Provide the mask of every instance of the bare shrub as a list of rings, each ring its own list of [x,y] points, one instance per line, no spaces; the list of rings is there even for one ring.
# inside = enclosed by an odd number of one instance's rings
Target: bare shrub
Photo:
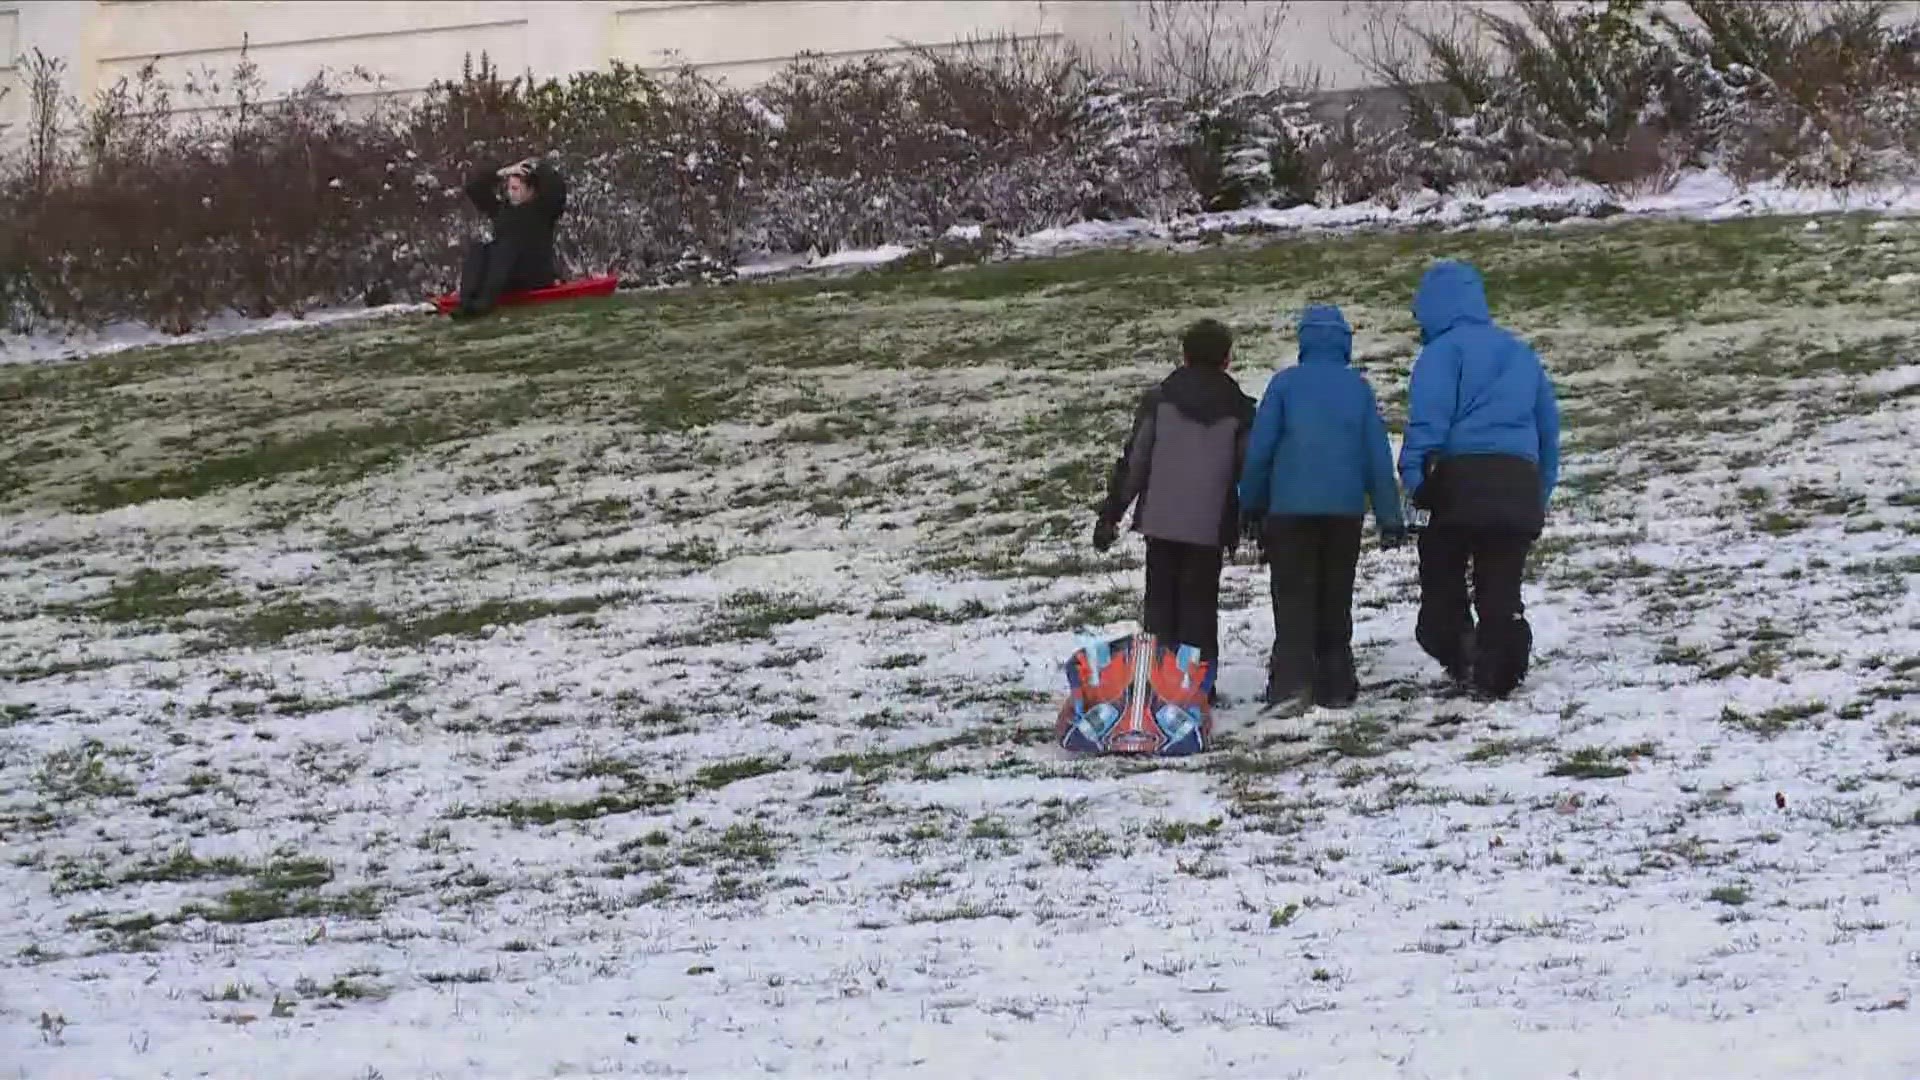
[[[1110,69],[1129,83],[1190,104],[1216,104],[1241,95],[1267,92],[1282,86],[1301,87],[1317,80],[1299,71],[1276,71],[1276,56],[1289,34],[1293,5],[1284,2],[1251,4],[1246,0],[1142,0],[1132,6],[1141,28],[1127,35],[1109,61]]]
[[[185,104],[200,107],[185,122],[163,120],[176,94],[149,68],[107,90],[83,118],[75,163],[63,163],[32,197],[17,204],[30,237],[26,287],[40,313],[59,322],[91,324],[131,320],[178,332],[193,328],[223,310],[257,317],[337,301],[358,290],[395,256],[382,225],[395,219],[395,207],[417,208],[430,197],[396,175],[397,142],[386,123],[351,119],[343,105],[344,79],[317,78],[281,101],[262,101],[258,71],[243,59],[226,82],[196,76],[178,91]]]

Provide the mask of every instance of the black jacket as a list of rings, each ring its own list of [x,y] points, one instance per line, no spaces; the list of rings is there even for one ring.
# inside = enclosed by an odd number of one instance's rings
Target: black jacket
[[[1542,487],[1539,466],[1523,457],[1503,454],[1467,454],[1445,457],[1430,454],[1424,463],[1425,479],[1412,496],[1413,505],[1431,511],[1430,527],[1505,528],[1538,535],[1545,525],[1545,511],[1540,494]]]
[[[542,159],[534,171],[535,197],[518,207],[504,200],[499,193],[499,163],[482,164],[469,178],[464,191],[477,209],[491,220],[494,236],[494,253],[501,258],[488,260],[489,285],[512,288],[537,288],[552,284],[560,278],[554,251],[554,231],[567,206],[567,186],[563,175],[549,162]],[[498,287],[487,291],[497,293]]]
[[[1124,451],[1112,467],[1099,519],[1114,526],[1137,499],[1133,527],[1151,538],[1201,545],[1216,543],[1231,550],[1237,547],[1239,511],[1236,488],[1256,404],[1227,372],[1183,365],[1141,397]]]

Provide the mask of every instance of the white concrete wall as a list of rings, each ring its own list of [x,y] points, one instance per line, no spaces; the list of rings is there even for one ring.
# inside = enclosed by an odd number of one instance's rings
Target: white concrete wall
[[[971,37],[1007,33],[1035,39],[1059,39],[1064,0],[519,0],[132,0],[0,0],[0,86],[19,81],[14,57],[36,47],[68,60],[68,93],[84,101],[153,62],[163,80],[177,88],[198,74],[227,75],[246,48],[272,96],[284,94],[323,70],[367,69],[383,78],[382,93],[414,93],[437,79],[457,77],[464,57],[486,54],[503,75],[560,76],[621,61],[654,70],[689,64],[730,81],[757,82],[803,50],[847,57],[958,43]],[[25,119],[24,87],[0,101],[0,123]]]
[[[18,61],[22,55],[19,28],[20,18],[16,7],[0,7],[0,124],[13,114],[13,109],[25,104],[17,99],[25,94]]]
[[[245,43],[271,94],[283,94],[323,69],[367,68],[384,77],[385,92],[408,93],[458,73],[463,56],[485,52],[505,75],[560,76],[618,60],[656,70],[686,63],[731,82],[758,82],[802,50],[838,57],[894,53],[913,46],[940,46],[998,34],[1100,47],[1118,42],[1141,20],[1141,4],[1127,0],[415,0],[133,0],[0,0],[0,48],[8,58],[36,46],[69,60],[69,92],[83,101],[153,61],[163,79],[177,87],[198,72],[228,73]],[[1287,58],[1327,58],[1327,30],[1355,20],[1354,12],[1374,6],[1360,0],[1267,0],[1293,9],[1300,33],[1288,43]],[[0,102],[0,122],[25,118],[24,90]]]
[[[176,87],[197,72],[229,73],[245,42],[271,94],[285,93],[323,69],[367,68],[384,78],[384,92],[407,93],[458,73],[463,56],[486,52],[504,75],[560,76],[618,60],[653,69],[689,63],[728,81],[757,82],[802,50],[849,57],[961,42],[971,37],[1007,33],[1038,40],[1063,40],[1097,50],[1114,48],[1144,27],[1144,3],[1133,0],[337,0],[0,0],[0,86],[11,90],[0,102],[0,124],[12,123],[15,136],[27,114],[26,93],[15,58],[37,47],[69,61],[68,93],[84,101],[150,62]],[[1425,21],[1452,19],[1468,8],[1513,9],[1505,0],[1257,0],[1226,6],[1250,21],[1275,4],[1288,10],[1288,26],[1277,59],[1282,66],[1315,72],[1323,90],[1353,90],[1369,82],[1362,60],[1368,22],[1402,15]],[[1911,16],[1920,3],[1908,0],[1894,6]]]
[[[1476,8],[1512,14],[1516,5],[1509,0],[1302,0],[1274,3],[1256,1],[1242,4],[1231,2],[1219,6],[1223,24],[1249,29],[1264,25],[1276,12],[1281,26],[1272,60],[1280,71],[1311,77],[1322,91],[1346,91],[1371,84],[1363,60],[1368,24],[1403,19],[1429,24],[1454,19]],[[1068,38],[1100,55],[1124,54],[1131,40],[1152,34],[1147,4],[1141,0],[1084,0],[1070,5],[1063,14]]]

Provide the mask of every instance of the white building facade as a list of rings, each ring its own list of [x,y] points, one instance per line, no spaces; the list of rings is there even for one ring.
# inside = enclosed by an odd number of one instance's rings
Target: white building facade
[[[0,121],[16,133],[27,114],[26,57],[36,50],[65,61],[65,93],[83,102],[150,63],[176,88],[195,72],[227,73],[246,49],[271,96],[288,92],[323,70],[367,69],[382,78],[382,92],[405,94],[458,75],[464,57],[486,54],[503,75],[559,76],[620,62],[655,70],[691,65],[714,77],[751,84],[803,51],[847,58],[963,43],[981,37],[1008,35],[1035,42],[1060,41],[1096,49],[1112,47],[1147,28],[1148,4],[1118,0],[402,0],[0,0]],[[1281,14],[1286,20],[1277,62],[1317,71],[1326,90],[1364,86],[1365,68],[1350,52],[1381,12],[1456,8],[1443,0],[1388,4],[1377,0],[1253,0],[1219,5],[1224,18],[1255,21]]]
[[[406,94],[459,74],[463,58],[485,53],[504,76],[558,77],[619,61],[651,70],[690,65],[714,77],[750,85],[803,51],[846,58],[952,45],[991,35],[1068,43],[1097,51],[1152,34],[1152,4],[1136,0],[0,0],[0,123],[16,135],[29,111],[24,57],[37,50],[65,61],[65,94],[83,102],[150,63],[175,87],[197,72],[228,73],[245,48],[272,96],[299,86],[323,70],[367,69],[382,78],[382,93]],[[1401,17],[1428,24],[1459,19],[1474,7],[1514,15],[1516,4],[1494,0],[1175,0],[1194,9],[1215,5],[1225,20],[1251,26],[1278,16],[1285,21],[1274,60],[1281,69],[1313,73],[1323,91],[1356,90],[1370,85],[1365,63],[1370,31]],[[1892,4],[1900,17],[1911,18],[1920,2]]]

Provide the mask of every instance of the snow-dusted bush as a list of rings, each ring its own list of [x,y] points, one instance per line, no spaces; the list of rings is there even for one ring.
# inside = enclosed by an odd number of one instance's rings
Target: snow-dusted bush
[[[37,182],[14,181],[3,211],[15,231],[17,278],[12,290],[42,319],[85,326],[128,320],[182,333],[222,310],[255,317],[340,301],[377,280],[401,278],[432,248],[440,194],[405,158],[398,132],[380,117],[352,117],[338,83],[317,79],[281,102],[260,103],[255,73],[243,64],[225,91],[199,85],[183,88],[191,104],[217,96],[224,108],[182,125],[168,125],[157,119],[172,103],[173,91],[148,70],[114,87],[83,119],[78,140],[61,146],[61,160]]]
[[[1519,185],[1577,177],[1617,186],[1658,183],[1683,166],[1719,167],[1742,179],[1776,178],[1813,186],[1841,186],[1913,170],[1913,151],[1920,146],[1920,71],[1914,30],[1890,27],[1888,5],[1872,3],[1819,6],[1748,0],[1690,0],[1685,20],[1642,0],[1610,0],[1575,8],[1542,0],[1521,0],[1517,18],[1475,10],[1460,24],[1439,28],[1404,22],[1376,40],[1374,73],[1400,92],[1407,106],[1406,135],[1418,149],[1423,183],[1430,187]]]
[[[624,66],[535,85],[502,77],[482,58],[408,108],[360,116],[347,108],[340,79],[319,79],[284,102],[260,103],[255,72],[245,62],[226,85],[165,86],[150,69],[118,86],[85,115],[53,181],[36,190],[10,184],[4,203],[22,250],[0,250],[6,301],[59,323],[90,324],[129,320],[183,332],[223,309],[256,316],[369,297],[413,298],[453,285],[459,244],[484,228],[465,203],[460,183],[476,166],[549,152],[570,179],[570,209],[558,239],[559,256],[574,272],[611,271],[633,282],[713,280],[752,255],[932,241],[960,225],[1016,234],[1098,217],[1164,216],[1199,209],[1189,146],[1212,118],[1088,73],[1073,56],[982,50],[896,62],[800,60],[752,93],[726,87],[689,72],[661,80]],[[1274,136],[1250,108],[1251,125],[1226,152],[1272,144]],[[158,119],[180,104],[205,120],[171,126]],[[1236,160],[1235,182],[1259,194],[1268,188]]]
[[[1517,18],[1477,9],[1450,26],[1402,25],[1400,40],[1378,42],[1372,59],[1376,74],[1402,94],[1407,104],[1407,135],[1418,149],[1423,181],[1438,191],[1465,184],[1493,187],[1559,181],[1575,176],[1617,183],[1638,179],[1634,172],[1664,164],[1644,148],[1663,147],[1668,133],[1688,128],[1687,99],[1673,92],[1675,55],[1634,0],[1571,10],[1547,0],[1521,0]]]
[[[1675,53],[1677,82],[1700,105],[1696,128],[1731,174],[1743,178],[1777,177],[1808,186],[1842,187],[1912,171],[1914,150],[1920,149],[1920,35],[1913,26],[1894,27],[1885,4],[1845,4],[1825,11],[1745,0],[1733,3],[1692,2],[1693,26],[1658,18]]]
[[[1214,103],[1192,103],[1178,111],[1180,123],[1167,149],[1183,156],[1188,180],[1204,209],[1218,211],[1265,205],[1286,206],[1312,202],[1319,188],[1323,144],[1327,141],[1328,127],[1316,117],[1311,104],[1289,89],[1258,93],[1238,93]]]

